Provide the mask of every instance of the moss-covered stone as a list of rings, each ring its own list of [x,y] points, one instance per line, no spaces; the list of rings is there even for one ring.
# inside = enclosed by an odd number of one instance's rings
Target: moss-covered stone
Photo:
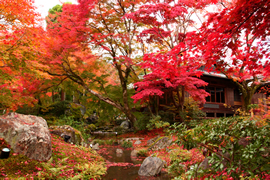
[[[162,136],[164,137],[160,137],[155,140],[149,147],[148,149],[151,150],[157,150],[165,148],[171,145],[172,141],[172,139],[166,136]]]
[[[65,134],[66,135],[67,135],[71,137],[69,141],[68,139],[68,142],[78,145],[83,145],[84,141],[82,134],[80,131],[68,125],[65,125],[61,126],[50,126],[50,128],[49,128],[52,134],[55,134],[63,138]]]

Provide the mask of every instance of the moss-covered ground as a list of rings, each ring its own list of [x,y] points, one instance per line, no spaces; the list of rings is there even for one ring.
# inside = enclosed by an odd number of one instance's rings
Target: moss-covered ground
[[[52,134],[52,156],[50,160],[46,162],[41,162],[34,160],[30,160],[25,156],[16,154],[12,150],[8,159],[0,159],[0,179],[100,179],[106,172],[106,168],[104,159],[98,154],[94,150],[80,146],[72,145],[64,142],[62,138]],[[0,139],[0,148],[9,147],[9,145],[2,139]]]

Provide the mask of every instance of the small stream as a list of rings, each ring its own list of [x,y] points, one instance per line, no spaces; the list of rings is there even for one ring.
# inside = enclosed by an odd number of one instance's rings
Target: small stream
[[[102,155],[106,160],[113,164],[108,168],[107,173],[102,179],[107,180],[169,180],[171,179],[167,173],[165,172],[161,172],[160,176],[152,177],[143,177],[138,175],[139,167],[143,160],[132,158],[131,157],[131,150],[123,149],[123,154],[118,154],[116,153],[116,149],[120,147],[112,146],[109,148],[107,148],[107,151],[105,155]],[[115,166],[116,162],[117,163],[121,164],[121,166]]]

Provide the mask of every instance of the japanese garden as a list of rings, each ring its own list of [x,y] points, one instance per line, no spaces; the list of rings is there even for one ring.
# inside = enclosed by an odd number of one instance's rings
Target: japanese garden
[[[1,0],[0,7],[0,179],[88,179],[121,180],[150,179],[154,180],[223,179],[251,180],[270,179],[270,12],[270,0],[79,0],[75,3],[67,2],[51,7],[44,19],[38,11],[33,0]]]

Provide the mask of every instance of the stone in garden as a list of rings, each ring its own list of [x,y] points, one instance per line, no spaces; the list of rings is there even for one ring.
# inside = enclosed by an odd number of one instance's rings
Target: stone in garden
[[[147,146],[149,146],[153,144],[158,138],[160,138],[159,134],[158,136],[147,141]]]
[[[116,153],[119,154],[123,154],[123,150],[121,149],[116,149]]]
[[[41,117],[30,115],[26,115],[15,113],[11,113],[6,116],[0,116],[0,138],[4,138],[6,142],[10,145],[14,152],[15,153],[22,154],[26,156],[31,159],[34,159],[40,161],[46,161],[50,159],[52,154],[51,136],[47,124],[46,120]]]
[[[138,151],[139,150],[132,150],[131,153],[131,157],[137,157]]]
[[[86,118],[86,122],[89,124],[93,124],[97,122],[98,118],[99,117],[95,114],[97,113],[95,113]]]
[[[93,148],[91,149],[95,150],[99,150],[99,143],[97,143],[91,147]]]
[[[208,164],[209,159],[206,157],[200,164],[198,168],[198,169],[207,170],[205,169],[210,169],[209,162]]]
[[[198,168],[199,169],[205,170],[210,169],[211,169],[211,166],[209,164],[209,159],[207,156],[200,164]],[[217,157],[222,158],[222,156],[224,156],[225,157],[222,161],[221,163],[223,164],[223,169],[221,170],[224,170],[227,166],[228,160],[226,158],[230,159],[230,155],[227,151],[224,155],[220,150],[219,153],[219,154],[223,155],[221,156],[219,155],[217,155]],[[220,163],[218,162],[214,162],[211,164]]]
[[[126,121],[123,121],[120,126],[121,127],[126,130],[130,128],[130,123],[127,119]]]
[[[133,138],[126,138],[125,141],[137,141],[142,139],[144,138],[135,137],[131,137]]]
[[[142,143],[140,142],[142,141],[138,140],[133,144],[138,145]]]
[[[152,144],[149,148],[149,150],[155,150],[153,151],[163,149],[171,145],[172,141],[172,139],[168,137],[164,136],[166,137],[161,137],[159,138],[153,143]]]
[[[49,128],[52,134],[55,134],[62,137],[63,139],[65,135],[66,136],[70,136],[70,139],[66,142],[72,143],[78,145],[83,145],[84,141],[83,137],[81,133],[81,132],[74,128],[68,125],[64,125],[62,126],[52,126]]]
[[[145,159],[140,167],[139,171],[138,172],[139,176],[155,176],[159,174],[160,174],[161,171],[164,165],[164,163],[160,158],[156,157],[152,157],[150,156]]]

